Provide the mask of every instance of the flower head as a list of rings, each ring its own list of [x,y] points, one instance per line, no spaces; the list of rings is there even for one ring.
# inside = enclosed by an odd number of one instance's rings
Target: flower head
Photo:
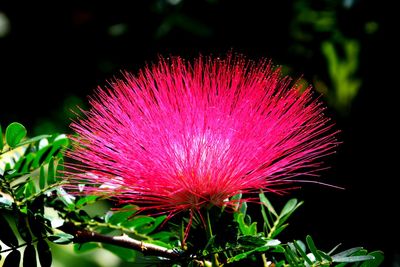
[[[70,157],[79,162],[71,179],[72,183],[85,183],[84,191],[93,194],[109,194],[120,201],[142,205],[148,208],[174,213],[184,210],[193,210],[209,204],[221,206],[231,197],[239,193],[256,192],[260,190],[275,191],[278,185],[292,181],[294,177],[301,175],[312,175],[320,166],[319,158],[332,152],[337,143],[328,118],[324,116],[322,104],[313,98],[311,89],[301,90],[301,86],[293,85],[289,78],[282,78],[279,69],[275,69],[266,61],[254,62],[238,57],[228,55],[226,59],[199,58],[191,64],[178,57],[160,60],[158,64],[147,67],[136,76],[126,73],[123,80],[117,80],[110,84],[110,89],[99,89],[90,102],[92,107],[83,117],[72,124],[72,128],[80,135],[74,141],[74,149],[68,153]]]

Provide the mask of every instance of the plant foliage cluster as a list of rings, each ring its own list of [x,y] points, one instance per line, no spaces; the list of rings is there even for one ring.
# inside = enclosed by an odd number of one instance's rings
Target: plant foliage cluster
[[[247,204],[239,194],[234,197],[238,204],[231,213],[222,208],[212,207],[194,214],[191,218],[181,217],[168,220],[166,215],[152,216],[137,212],[137,206],[127,205],[117,210],[106,204],[103,212],[92,212],[99,203],[109,202],[103,197],[90,195],[84,196],[71,195],[65,187],[65,183],[63,179],[64,153],[71,143],[68,137],[62,134],[44,135],[26,139],[27,131],[23,125],[15,122],[7,126],[4,130],[0,129],[0,155],[0,261],[4,267],[19,266],[52,266],[52,253],[48,243],[59,245],[73,244],[75,253],[82,253],[100,248],[106,249],[128,262],[137,262],[144,258],[149,263],[160,266],[241,266],[245,264],[249,266],[350,266],[370,267],[379,266],[383,260],[383,253],[379,251],[369,252],[361,247],[342,250],[337,246],[329,251],[324,251],[318,248],[311,236],[306,236],[304,240],[292,240],[288,242],[279,239],[279,235],[288,225],[287,220],[304,203],[294,199],[289,200],[279,212],[261,191],[259,195],[261,222],[253,221],[247,209]],[[190,230],[187,235],[185,231],[189,224]]]

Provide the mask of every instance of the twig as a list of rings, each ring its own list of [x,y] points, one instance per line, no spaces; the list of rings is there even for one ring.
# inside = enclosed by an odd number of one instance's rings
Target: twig
[[[160,246],[153,244],[148,243],[134,239],[126,235],[118,236],[109,236],[90,231],[83,229],[79,229],[70,224],[65,224],[62,230],[74,236],[74,240],[76,243],[97,242],[101,242],[139,251],[146,255],[161,256],[170,259],[176,259],[182,256],[181,255],[180,251],[170,249]]]

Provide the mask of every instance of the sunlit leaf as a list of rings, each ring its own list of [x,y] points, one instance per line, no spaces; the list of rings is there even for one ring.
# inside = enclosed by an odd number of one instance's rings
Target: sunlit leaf
[[[98,196],[90,195],[88,196],[82,197],[77,201],[75,205],[79,209],[86,205],[90,204],[95,203],[98,198],[99,198]]]
[[[246,215],[247,209],[247,204],[248,203],[244,202],[242,203],[241,204],[239,210],[239,212],[245,215]]]
[[[74,236],[67,233],[62,232],[58,232],[58,233],[51,235],[48,237],[50,241],[54,242],[55,243],[62,244],[66,244],[71,243],[74,237]]]
[[[19,146],[22,145],[33,143],[41,140],[45,138],[51,137],[51,135],[38,135],[40,136],[36,136],[32,138],[27,139],[24,141],[19,143]]]
[[[257,232],[257,222],[253,222],[251,225],[247,225],[245,222],[244,217],[245,217],[243,213],[242,215],[241,213],[237,215],[236,220],[238,224],[240,230],[243,235],[255,235]]]
[[[285,205],[280,214],[280,217],[283,217],[288,214],[292,212],[293,212],[297,205],[297,199],[290,199]]]
[[[137,210],[125,208],[122,208],[121,210],[114,213],[111,216],[107,217],[107,218],[106,222],[115,225],[123,223],[130,221],[128,219],[134,215]],[[151,220],[153,219],[152,217]]]
[[[306,242],[310,250],[316,259],[318,261],[322,261],[322,258],[320,254],[319,254],[317,249],[312,238],[310,237],[312,236],[307,235],[306,240]]]
[[[129,220],[124,221],[124,222],[120,224],[126,228],[134,230],[142,234],[148,234],[154,231],[165,220],[166,216],[164,215],[165,216],[160,216],[155,218],[147,216],[138,216],[133,218]]]
[[[45,170],[43,166],[40,167],[39,178],[39,185],[40,189],[44,189],[46,185],[46,179]]]
[[[37,168],[38,167],[44,162],[47,156],[50,152],[52,147],[51,145],[48,145],[42,148],[36,153],[36,157],[33,163],[33,167]]]
[[[361,256],[355,256],[341,257],[337,257],[333,258],[333,262],[344,262],[348,263],[352,262],[356,262],[370,260],[376,259],[371,255],[363,255]]]
[[[348,249],[339,253],[336,254],[332,256],[332,258],[339,257],[345,257],[353,254],[357,252],[362,250],[364,248],[360,247],[353,247],[355,248]]]
[[[29,182],[25,184],[24,194],[25,198],[29,198],[30,197],[36,193],[36,188],[33,180],[29,181]]]
[[[69,208],[73,208],[74,206],[74,201],[75,197],[69,194],[61,187],[57,187],[56,190],[58,196],[63,203]]]
[[[60,179],[61,175],[62,176],[64,169],[64,162],[63,158],[59,158],[57,163],[56,172],[56,177],[54,178],[59,179]]]
[[[268,211],[275,215],[277,218],[278,216],[278,215],[270,202],[266,197],[264,194],[265,193],[260,193],[259,196],[261,202],[266,208],[267,206]]]
[[[6,141],[6,143],[11,147],[16,147],[25,136],[26,136],[27,132],[26,128],[21,124],[16,122],[12,122],[6,129],[5,135]]]

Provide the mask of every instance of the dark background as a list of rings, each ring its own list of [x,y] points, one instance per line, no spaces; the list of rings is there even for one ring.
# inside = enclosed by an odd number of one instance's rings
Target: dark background
[[[336,154],[328,159],[331,169],[321,174],[322,181],[345,187],[345,191],[305,183],[302,189],[285,196],[285,200],[292,196],[305,200],[305,204],[292,220],[284,237],[302,239],[310,233],[322,249],[327,250],[339,243],[343,243],[343,248],[361,245],[372,251],[379,249],[385,252],[387,266],[400,266],[399,225],[399,193],[396,185],[398,177],[397,157],[398,118],[395,113],[399,104],[395,96],[398,87],[395,74],[397,49],[393,38],[397,30],[392,30],[395,18],[387,11],[391,9],[384,1],[327,1],[286,0],[282,1],[246,1],[210,0],[206,1],[172,0],[149,0],[145,1],[110,1],[103,4],[96,2],[76,3],[68,1],[29,4],[18,1],[0,1],[0,121],[3,126],[12,121],[22,122],[34,134],[58,131],[67,133],[71,115],[69,110],[76,105],[86,106],[86,96],[122,70],[136,71],[149,62],[155,61],[158,55],[180,55],[189,59],[201,54],[223,55],[228,51],[242,53],[252,59],[266,57],[283,66],[284,72],[296,78],[301,76],[320,91],[329,108],[328,112],[341,130],[340,139],[343,143]],[[348,81],[361,81],[357,94],[344,100],[337,97],[338,84],[334,83],[335,77],[328,69],[333,65],[321,48],[325,42],[333,44],[337,52],[337,60],[345,64],[356,63],[354,71],[349,70]],[[354,41],[360,50],[347,58],[345,45]]]

